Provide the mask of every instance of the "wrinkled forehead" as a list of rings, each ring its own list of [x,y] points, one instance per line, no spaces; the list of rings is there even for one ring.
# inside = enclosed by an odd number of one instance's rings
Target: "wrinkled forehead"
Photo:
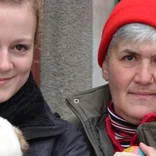
[[[137,43],[133,41],[127,42],[123,41],[122,43],[122,41],[120,42],[112,49],[112,53],[115,53],[120,55],[121,54],[137,54],[143,56],[147,56],[151,57],[152,56],[156,56],[156,42],[148,41],[150,42],[144,42],[146,41],[138,43]]]

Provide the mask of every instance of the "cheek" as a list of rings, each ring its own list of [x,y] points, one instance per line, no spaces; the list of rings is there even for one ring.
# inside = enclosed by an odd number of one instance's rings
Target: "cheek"
[[[125,74],[123,69],[118,66],[120,65],[113,64],[112,65],[109,70],[109,80],[110,84],[112,84],[116,86],[116,87],[120,87],[123,86],[124,82],[125,83],[126,78],[125,75],[127,74]]]
[[[135,68],[126,68],[121,65],[123,64],[116,63],[112,63],[112,64],[109,69],[109,81],[114,84],[120,86],[118,87],[122,88],[122,86],[127,87],[132,84],[135,74]]]
[[[24,73],[30,71],[31,70],[32,62],[32,57],[27,57],[23,58],[19,58],[14,60],[14,69],[18,72]]]

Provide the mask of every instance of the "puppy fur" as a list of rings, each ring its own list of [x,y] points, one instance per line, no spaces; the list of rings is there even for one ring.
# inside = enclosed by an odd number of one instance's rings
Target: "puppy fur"
[[[25,140],[21,131],[17,128],[13,126],[5,119],[1,117],[0,118],[0,156],[23,156],[23,152],[26,152],[28,149],[29,148],[28,144]]]

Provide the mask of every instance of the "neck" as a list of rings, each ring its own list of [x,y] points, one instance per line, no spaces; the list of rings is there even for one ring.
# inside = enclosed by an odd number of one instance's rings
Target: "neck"
[[[108,106],[108,110],[109,116],[111,123],[111,125],[115,133],[115,138],[120,142],[121,146],[125,148],[130,146],[130,142],[132,138],[136,132],[137,126],[127,122],[127,121],[122,118],[116,114],[114,110],[113,105],[111,102]]]
[[[29,112],[34,112],[38,111],[38,112],[42,111],[43,107],[44,100],[41,93],[36,84],[31,73],[30,74],[28,78],[28,79],[22,88],[12,97],[8,100],[0,104],[0,117],[1,115],[4,119],[5,118],[13,124],[16,125],[23,124],[21,123],[26,120],[23,119],[34,118],[35,114]]]

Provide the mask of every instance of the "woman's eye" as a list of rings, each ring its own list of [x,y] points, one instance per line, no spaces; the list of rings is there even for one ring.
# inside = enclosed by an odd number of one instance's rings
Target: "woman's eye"
[[[125,58],[127,61],[131,61],[135,59],[134,56],[130,55],[126,55],[128,56],[125,56]]]
[[[156,63],[156,58],[155,59],[154,57],[153,62]]]
[[[27,47],[26,46],[22,44],[19,44],[15,46],[15,49],[18,51],[23,51],[27,50]]]

